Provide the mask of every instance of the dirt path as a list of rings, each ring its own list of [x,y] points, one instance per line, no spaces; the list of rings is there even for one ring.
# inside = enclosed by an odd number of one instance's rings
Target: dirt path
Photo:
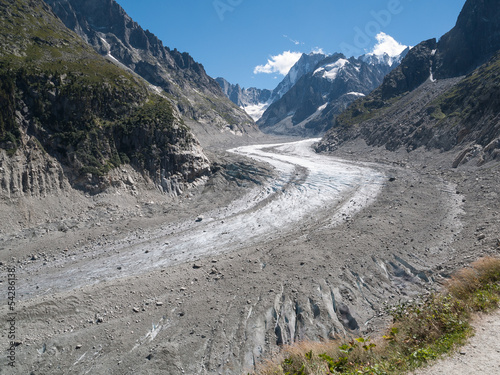
[[[412,375],[500,375],[500,310],[491,315],[484,315],[477,318],[473,325],[476,331],[475,336],[470,339],[467,345],[463,347],[456,353],[449,357],[439,361],[429,367],[416,372]]]

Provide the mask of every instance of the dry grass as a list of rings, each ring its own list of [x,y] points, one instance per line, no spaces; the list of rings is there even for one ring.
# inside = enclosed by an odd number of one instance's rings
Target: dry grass
[[[500,258],[486,257],[478,260],[472,263],[470,268],[463,269],[453,275],[446,285],[446,288],[450,294],[457,299],[463,301],[468,304],[470,309],[474,311],[489,311],[497,307],[500,301],[499,295],[500,269]]]
[[[469,268],[462,269],[452,276],[452,278],[447,282],[446,287],[451,293],[471,290],[478,287],[482,284],[500,281],[500,258],[490,257],[485,257],[473,262]]]
[[[321,354],[326,353],[332,355],[338,355],[339,351],[338,346],[333,346],[331,341],[327,342],[302,341],[291,345],[283,346],[281,351],[271,359],[267,359],[263,363],[259,365],[255,374],[266,375],[285,374],[285,369],[290,366],[286,364],[294,363],[297,364],[301,363],[309,356],[308,353],[312,353],[311,357],[316,357]],[[317,361],[320,363],[307,363],[306,366],[309,374],[325,374],[327,367],[323,361]]]
[[[480,259],[467,268],[459,271],[446,283],[444,291],[413,303],[404,303],[392,308],[393,323],[384,336],[375,340],[360,338],[347,342],[303,342],[283,347],[280,353],[262,363],[253,374],[260,375],[307,375],[334,374],[372,374],[379,375],[400,374],[415,369],[464,343],[472,332],[469,322],[473,313],[490,311],[500,306],[500,258],[489,257]]]

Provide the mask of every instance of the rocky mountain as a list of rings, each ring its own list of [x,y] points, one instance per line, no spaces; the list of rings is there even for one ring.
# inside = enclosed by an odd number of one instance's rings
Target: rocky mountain
[[[216,78],[217,83],[220,85],[224,93],[234,103],[241,107],[244,107],[248,105],[251,105],[262,102],[266,102],[270,99],[272,92],[271,90],[254,88],[254,87],[246,89],[245,88],[241,88],[239,84],[234,85],[230,83],[223,78],[218,77],[220,78]]]
[[[159,90],[163,90],[171,96],[174,104],[186,120],[191,119],[206,128],[212,128],[219,134],[221,130],[237,134],[241,134],[254,131],[256,128],[251,118],[242,110],[228,100],[215,80],[207,75],[202,65],[194,61],[188,53],[182,53],[164,46],[161,40],[147,30],[144,30],[128,16],[121,6],[113,0],[89,0],[84,2],[79,0],[45,0],[66,26],[77,33],[101,55],[121,64],[145,79]]]
[[[299,60],[295,63],[282,81],[278,85],[273,91],[270,102],[273,103],[279,100],[305,75],[313,71],[320,62],[327,58],[327,55],[320,53],[312,53],[308,54],[302,54]]]
[[[223,91],[230,100],[242,108],[256,121],[260,119],[267,108],[272,104],[283,97],[295,84],[302,76],[312,71],[317,64],[327,56],[319,53],[312,53],[308,54],[303,54],[299,59],[292,67],[284,78],[273,91],[265,89],[263,90],[255,88],[243,89],[237,84],[233,85],[222,78],[217,78],[218,83],[222,87]]]
[[[76,34],[68,29],[42,0],[12,0],[0,3],[0,32],[2,36],[0,52],[0,191],[2,196],[10,198],[25,196],[45,196],[72,187],[91,193],[98,193],[111,186],[133,184],[127,176],[118,174],[112,179],[108,172],[130,164],[146,179],[165,192],[175,194],[209,172],[210,166],[198,142],[165,96],[159,94],[143,79],[115,65],[98,54]]]
[[[433,61],[435,67],[434,76],[438,79],[461,76],[470,73],[472,70],[485,63],[500,49],[500,8],[497,0],[467,0],[464,6],[453,29],[439,39]]]
[[[404,147],[409,151],[423,146],[447,151],[459,146],[463,150],[454,162],[455,167],[476,155],[479,163],[496,158],[500,152],[500,94],[499,83],[500,65],[498,52],[500,48],[500,9],[495,1],[483,0],[467,0],[454,28],[438,41],[434,39],[424,41],[411,50],[399,66],[385,78],[381,86],[370,95],[355,102],[335,121],[333,127],[318,146],[318,150],[331,150],[346,140],[361,137],[369,144],[380,146],[393,150]]]
[[[254,88],[243,88],[238,84],[232,84],[220,77],[215,79],[221,87],[223,92],[231,101],[243,109],[256,121],[259,119],[263,111],[260,109],[268,103],[273,93],[271,90]]]
[[[268,133],[307,136],[314,136],[325,132],[331,125],[334,118],[356,99],[370,93],[381,83],[385,75],[398,65],[402,57],[408,52],[408,48],[397,56],[380,56],[366,55],[359,58],[352,57],[348,59],[343,54],[335,54],[322,59],[311,71],[304,75],[278,100],[269,106],[258,123],[261,130]]]

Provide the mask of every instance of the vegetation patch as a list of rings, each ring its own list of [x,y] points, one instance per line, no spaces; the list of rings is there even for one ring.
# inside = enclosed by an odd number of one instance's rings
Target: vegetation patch
[[[12,155],[16,150],[18,146],[21,134],[19,129],[15,121],[14,105],[15,99],[15,81],[10,75],[6,74],[0,70],[0,148],[6,149],[8,153]]]
[[[457,85],[434,100],[429,106],[435,109],[431,116],[438,121],[445,117],[454,118],[455,122],[465,124],[469,127],[474,124],[487,113],[497,114],[500,109],[500,55],[499,53],[486,64],[482,66],[464,79]]]
[[[407,92],[387,100],[382,100],[381,89],[376,89],[373,93],[368,96],[360,98],[355,101],[344,111],[337,117],[337,123],[342,126],[352,126],[382,116],[389,107],[403,97]]]
[[[466,340],[473,332],[469,322],[475,312],[488,312],[499,307],[500,297],[500,258],[483,258],[473,263],[470,267],[455,274],[447,283],[445,291],[411,302],[401,304],[389,310],[393,318],[393,323],[382,338],[374,340],[368,337],[360,337],[347,342],[303,342],[283,349],[279,356],[262,364],[255,374],[266,375],[346,374],[350,375],[359,374],[384,375],[399,374],[411,371],[426,364],[464,344]]]
[[[65,27],[42,0],[11,0],[0,4],[0,36],[3,41],[0,45],[0,148],[6,150],[11,157],[22,144],[22,135],[26,134],[44,150],[68,168],[70,183],[77,183],[89,174],[99,178],[120,164],[129,163],[156,176],[159,170],[174,174],[182,161],[178,155],[180,150],[189,150],[195,141],[187,126],[176,119],[170,102],[163,97],[150,92],[145,82],[100,56],[77,35]]]

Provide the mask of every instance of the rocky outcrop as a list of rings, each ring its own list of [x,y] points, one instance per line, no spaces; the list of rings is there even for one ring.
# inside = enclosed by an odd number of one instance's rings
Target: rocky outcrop
[[[29,150],[30,143],[23,140],[38,142],[43,150],[61,162],[65,167],[65,176],[74,187],[90,193],[98,193],[108,188],[110,184],[107,175],[110,170],[124,164],[131,164],[149,178],[159,189],[170,194],[176,194],[184,190],[183,185],[191,183],[210,172],[210,164],[198,143],[187,127],[180,122],[166,100],[146,91],[133,90],[123,93],[113,90],[107,91],[95,86],[87,93],[74,94],[78,83],[67,76],[62,83],[54,78],[32,75],[24,76],[18,75],[16,84],[18,88],[20,101],[16,106],[22,110],[17,112],[16,120],[21,130],[21,149]],[[35,84],[39,87],[54,87],[53,91],[43,89],[35,93],[31,89]],[[136,95],[135,99],[131,101],[130,95]],[[92,101],[100,103],[93,106]],[[99,126],[102,122],[106,126]]]
[[[439,79],[446,78],[455,77],[467,74],[481,65],[487,62],[500,48],[500,8],[498,2],[494,0],[467,0],[459,16],[455,27],[450,31],[440,38],[435,57],[435,78]]]
[[[456,167],[473,159],[479,164],[497,159],[500,153],[499,141],[500,135],[500,92],[498,88],[500,84],[500,54],[468,77],[439,80],[435,82],[428,80],[417,88],[385,108],[376,110],[372,117],[358,124],[343,122],[345,114],[340,116],[336,127],[326,134],[317,147],[319,151],[333,150],[345,141],[361,137],[370,145],[383,146],[391,151],[403,147],[410,151],[422,147],[438,149],[449,151],[457,147],[463,148],[452,165]],[[360,103],[354,103],[347,112],[355,110]]]
[[[383,107],[386,102],[396,97],[414,90],[428,79],[432,80],[458,77],[469,73],[488,61],[500,48],[500,10],[493,0],[468,0],[465,5],[458,19],[455,27],[438,41],[431,39],[423,42],[411,49],[398,67],[385,77],[380,87],[363,101],[371,103],[367,107],[367,111]],[[356,113],[364,111],[361,103],[358,107]]]
[[[402,94],[413,90],[429,79],[433,64],[432,60],[433,52],[436,49],[437,43],[435,39],[431,39],[421,43],[410,50],[401,64],[397,67],[384,78],[383,83],[377,91],[373,96],[379,95],[382,101],[387,100]]]
[[[238,84],[232,84],[227,81],[223,78],[220,77],[215,79],[221,87],[225,95],[234,103],[243,108],[251,105],[255,105],[261,103],[266,103],[270,98],[272,94],[271,90],[264,89],[260,89],[252,87],[247,89],[243,88]]]
[[[172,50],[164,45],[157,37],[147,30],[143,29],[127,15],[125,11],[113,0],[95,0],[82,2],[78,0],[46,0],[56,14],[60,17],[67,27],[73,30],[85,40],[100,54],[130,69],[145,79],[151,84],[160,88],[174,97],[174,103],[183,116],[213,127],[219,130],[246,133],[257,129],[246,113],[227,99],[216,81],[207,75],[202,65],[198,63],[186,52],[182,53],[176,49]]]
[[[26,144],[26,148],[19,149],[14,156],[8,156],[6,150],[0,150],[0,196],[3,198],[12,199],[27,196],[41,198],[51,195],[57,195],[62,193],[71,189],[62,167],[56,160],[40,149],[35,140],[31,140]]]
[[[454,145],[452,133],[446,132],[447,128],[436,129],[427,108],[437,98],[457,83],[460,79],[450,79],[433,83],[428,81],[387,108],[380,110],[371,118],[366,119],[359,124],[345,122],[346,113],[341,114],[337,119],[335,125],[322,139],[316,146],[317,151],[333,151],[345,142],[361,137],[370,145],[380,147],[385,147],[389,150],[394,151],[401,147],[405,147],[409,152],[424,145],[440,143],[443,149],[450,150]],[[346,112],[358,110],[359,102],[354,102]]]

